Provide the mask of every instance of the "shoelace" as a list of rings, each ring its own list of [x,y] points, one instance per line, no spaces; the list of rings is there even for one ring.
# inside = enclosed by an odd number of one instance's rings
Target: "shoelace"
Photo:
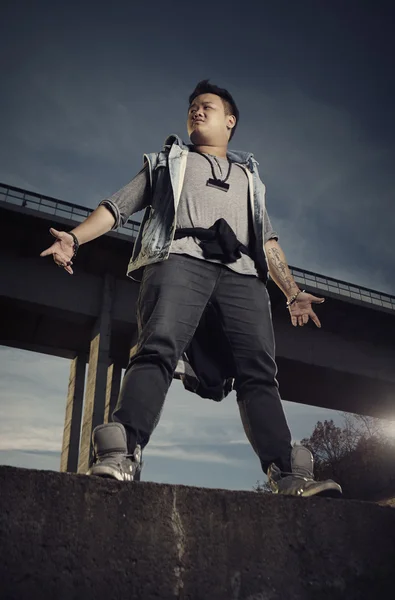
[[[135,454],[126,454],[125,457],[130,459],[135,465],[136,463],[137,469],[141,469],[142,463],[141,461],[137,460],[136,459],[134,455]]]

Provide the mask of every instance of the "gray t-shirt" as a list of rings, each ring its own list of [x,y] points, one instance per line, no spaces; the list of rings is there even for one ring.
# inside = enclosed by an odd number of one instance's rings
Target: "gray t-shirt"
[[[232,163],[230,175],[227,182],[230,186],[228,192],[207,186],[207,180],[213,177],[211,162],[216,178],[224,180],[230,167],[227,159],[209,155],[203,156],[196,152],[190,152],[188,156],[184,183],[177,212],[177,228],[197,227],[210,228],[219,218],[224,218],[233,230],[238,240],[247,247],[249,242],[248,221],[249,200],[247,175],[242,167],[236,163]],[[204,259],[198,238],[186,237],[178,240],[174,240],[171,246],[171,253],[186,254],[200,259]],[[236,262],[227,264],[230,269],[244,275],[257,275],[254,261],[247,255],[243,254]],[[270,222],[266,214],[265,242],[271,238],[277,238],[277,234],[273,230]],[[210,262],[220,263],[220,260],[210,259]]]
[[[227,192],[210,187],[205,184],[212,175],[211,166],[207,159],[199,153],[189,152],[184,182],[177,211],[177,228],[196,227],[210,228],[218,218],[224,218],[233,230],[238,240],[247,247],[249,242],[248,229],[248,180],[244,169],[236,163],[232,164],[230,176],[227,182],[231,186]],[[124,224],[129,216],[148,206],[150,195],[147,166],[127,185],[112,196],[101,203],[111,210],[115,218],[114,229]],[[205,260],[197,239],[191,236],[172,241],[170,253],[183,254]],[[242,254],[241,258],[226,266],[234,271],[244,275],[258,275],[253,261],[249,256]],[[217,178],[224,179],[228,171],[228,160],[208,155]],[[266,211],[264,238],[265,243],[270,239],[278,239],[278,235],[273,229]],[[210,258],[210,262],[221,262]]]

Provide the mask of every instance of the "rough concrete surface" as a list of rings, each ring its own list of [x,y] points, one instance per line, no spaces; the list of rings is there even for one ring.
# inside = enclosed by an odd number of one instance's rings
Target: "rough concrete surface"
[[[167,599],[192,600],[328,600],[390,597],[395,573],[395,509],[368,503],[320,498],[300,499],[259,494],[255,492],[229,491],[147,483],[122,483],[79,475],[0,467],[0,596],[2,600],[46,599],[67,600]]]

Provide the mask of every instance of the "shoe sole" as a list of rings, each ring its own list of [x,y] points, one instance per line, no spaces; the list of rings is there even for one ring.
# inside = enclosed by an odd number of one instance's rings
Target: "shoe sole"
[[[337,498],[342,496],[342,492],[341,487],[337,484],[329,483],[325,483],[314,487],[306,489],[301,495],[303,497],[308,497],[315,496],[326,497]]]
[[[88,470],[87,475],[92,476],[96,476],[100,477],[105,478],[115,479],[119,481],[126,481],[124,477],[120,473],[113,469],[109,467],[103,466],[94,466]]]

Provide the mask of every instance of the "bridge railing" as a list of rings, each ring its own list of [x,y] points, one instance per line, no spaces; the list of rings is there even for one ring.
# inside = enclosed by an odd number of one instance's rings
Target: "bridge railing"
[[[315,288],[323,291],[327,291],[338,295],[395,311],[395,296],[378,292],[365,287],[353,285],[349,283],[329,277],[322,276],[315,273],[294,267],[290,267],[297,283],[307,288]],[[0,183],[0,200],[12,204],[80,222],[92,213],[92,209],[43,195]],[[122,233],[134,236],[138,233],[140,223],[129,219],[122,229]]]
[[[357,286],[346,282],[329,277],[322,276],[299,268],[291,267],[291,270],[297,283],[306,288],[316,288],[323,291],[328,291],[341,296],[357,300],[395,311],[395,296],[375,291],[361,286]]]
[[[22,189],[0,183],[0,201],[1,201],[53,215],[80,222],[86,219],[93,211],[92,209],[64,201],[59,200],[33,192],[29,192]],[[136,236],[139,229],[140,223],[129,219],[122,228],[122,232],[132,236]]]

